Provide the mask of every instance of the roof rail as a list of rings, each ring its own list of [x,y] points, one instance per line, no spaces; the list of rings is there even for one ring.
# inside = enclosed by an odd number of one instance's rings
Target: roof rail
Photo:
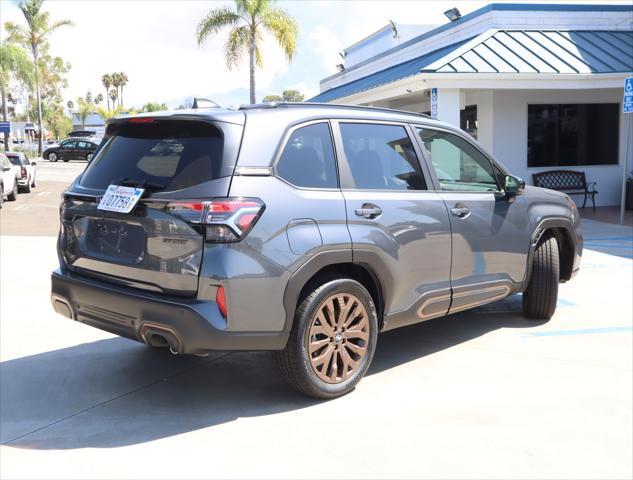
[[[379,107],[356,105],[348,105],[331,103],[309,102],[264,102],[266,103],[261,103],[242,105],[237,110],[263,109],[276,108],[306,107],[325,108],[349,108],[384,112],[405,114],[409,115],[420,116],[429,119],[433,117],[423,113]]]

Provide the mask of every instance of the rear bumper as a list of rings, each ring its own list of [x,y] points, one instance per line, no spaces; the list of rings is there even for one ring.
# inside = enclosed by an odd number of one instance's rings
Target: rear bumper
[[[182,299],[167,299],[126,288],[107,284],[76,275],[59,268],[52,273],[51,303],[56,312],[69,318],[118,335],[149,344],[159,344],[162,337],[168,341],[170,347],[178,353],[195,354],[226,350],[279,350],[284,348],[288,337],[288,332],[235,332],[224,330],[213,325],[214,318],[220,314],[214,302]]]

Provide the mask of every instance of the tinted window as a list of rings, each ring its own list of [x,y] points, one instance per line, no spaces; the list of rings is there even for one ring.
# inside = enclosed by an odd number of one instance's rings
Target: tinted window
[[[415,151],[404,127],[389,125],[342,123],[340,126],[345,154],[357,189],[419,190],[425,190],[426,186]]]
[[[310,188],[337,188],[336,166],[329,127],[327,123],[319,123],[296,129],[290,137],[276,166],[277,174],[295,186]]]
[[[528,167],[564,166],[618,164],[619,104],[613,104],[574,104],[528,105]]]
[[[72,141],[61,144],[63,147],[69,149],[76,148],[77,144],[77,142]]]
[[[86,142],[80,141],[82,142],[78,142],[78,148],[85,149],[86,149],[90,148],[90,144]]]
[[[177,190],[218,178],[222,175],[222,161],[223,143],[221,135],[216,127],[202,122],[184,122],[167,121],[148,124],[115,124],[110,127],[102,148],[87,168],[81,179],[81,185],[88,188],[104,189],[110,184],[124,178],[134,181],[143,181],[161,185],[165,191]]]
[[[442,190],[455,191],[465,190],[470,191],[494,191],[498,190],[496,178],[491,162],[471,144],[457,135],[445,132],[418,128],[417,130],[436,173]]]
[[[19,155],[7,155],[8,160],[9,158],[10,163],[17,166],[21,166],[23,163]]]

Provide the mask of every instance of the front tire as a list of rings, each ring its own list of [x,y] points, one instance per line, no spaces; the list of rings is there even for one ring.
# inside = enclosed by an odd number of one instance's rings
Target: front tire
[[[558,243],[555,236],[546,234],[540,241],[534,253],[531,276],[530,281],[526,290],[523,294],[523,310],[526,317],[531,319],[540,320],[549,320],[555,313],[558,294],[559,278],[559,258]]]
[[[376,345],[378,326],[376,307],[370,294],[361,284],[351,279],[342,278],[330,281],[320,286],[306,296],[300,303],[296,311],[293,326],[286,348],[282,351],[275,352],[275,362],[287,382],[298,391],[314,398],[329,399],[344,395],[352,391],[365,374],[372,360]]]

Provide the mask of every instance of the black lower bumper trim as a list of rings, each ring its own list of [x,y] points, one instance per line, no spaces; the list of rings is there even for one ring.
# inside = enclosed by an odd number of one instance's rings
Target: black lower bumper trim
[[[172,340],[178,353],[198,354],[213,351],[241,350],[245,351],[266,350],[280,350],[284,348],[288,337],[288,332],[237,332],[218,330],[201,314],[200,301],[176,301],[161,299],[123,287],[109,285],[79,276],[66,271],[56,270],[52,273],[52,286],[51,301],[56,312],[67,317],[111,333],[141,342],[152,343],[148,338],[147,332],[162,333],[166,340]]]

